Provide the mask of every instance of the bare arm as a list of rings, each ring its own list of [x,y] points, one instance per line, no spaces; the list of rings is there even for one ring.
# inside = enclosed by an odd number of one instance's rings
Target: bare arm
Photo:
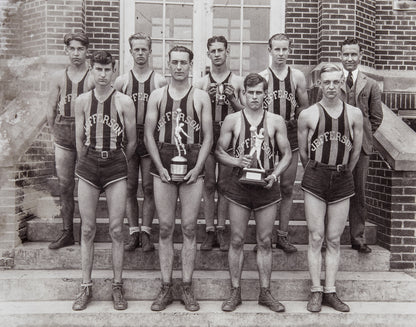
[[[51,81],[49,85],[49,92],[47,106],[47,121],[50,128],[53,129],[55,121],[55,119],[57,115],[57,110],[60,88],[60,75],[63,73],[59,72],[61,73],[55,74],[53,75]]]
[[[306,80],[304,74],[300,71],[296,71],[297,85],[296,92],[296,96],[298,101],[298,105],[299,105],[296,111],[296,117],[298,117],[301,111],[309,106],[309,102],[307,90],[307,85]]]
[[[225,88],[224,92],[234,111],[239,111],[244,109],[244,106],[242,101],[245,101],[243,94],[243,85],[242,81],[240,77],[234,77],[234,85],[232,84],[227,84]]]
[[[184,178],[188,184],[195,183],[200,173],[204,168],[205,162],[212,147],[213,141],[212,119],[211,112],[211,107],[209,98],[208,94],[204,91],[199,90],[195,90],[195,95],[194,99],[198,101],[201,108],[201,120],[203,137],[203,141],[199,153],[197,161],[194,168],[190,170]]]
[[[125,82],[124,81],[123,74],[122,76],[118,76],[115,81],[113,85],[113,88],[118,91],[124,93],[123,91],[123,87]]]
[[[163,167],[159,152],[154,136],[154,132],[156,127],[158,116],[158,102],[162,95],[162,89],[157,89],[152,92],[149,98],[147,109],[144,131],[144,142],[146,146],[147,150],[150,155],[155,166],[158,171],[161,181],[165,183],[170,182],[171,178],[168,171]]]
[[[127,160],[130,160],[134,153],[137,145],[136,128],[135,111],[134,104],[131,98],[124,96],[121,102],[123,112],[124,122],[124,131],[127,139],[126,152]]]
[[[160,88],[166,85],[167,85],[167,81],[166,78],[161,75],[157,73],[155,73],[155,84],[156,88]]]
[[[309,131],[307,119],[307,112],[301,112],[298,119],[298,128],[297,133],[298,137],[299,153],[302,165],[305,168],[308,161],[308,133]]]
[[[85,124],[84,103],[85,101],[83,96],[79,96],[75,101],[75,131],[77,155],[79,159],[83,154],[84,144],[86,136],[85,137],[85,132],[84,128]]]
[[[353,121],[352,125],[353,135],[353,147],[352,151],[350,155],[350,159],[348,164],[348,168],[352,171],[357,163],[358,161],[361,150],[362,145],[363,131],[363,119],[362,112],[358,109],[354,108]]]

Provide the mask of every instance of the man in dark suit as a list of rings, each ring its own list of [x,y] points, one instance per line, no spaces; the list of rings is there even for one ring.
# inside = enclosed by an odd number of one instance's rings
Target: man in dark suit
[[[362,253],[370,253],[371,249],[365,242],[364,231],[367,214],[365,200],[365,186],[368,174],[369,160],[373,145],[372,138],[373,134],[381,124],[383,117],[380,90],[376,82],[359,71],[358,66],[362,57],[363,53],[357,39],[351,38],[347,38],[341,45],[340,57],[343,67],[345,82],[342,88],[341,95],[341,99],[345,101],[349,104],[359,108],[363,114],[363,135],[362,150],[357,164],[353,172],[355,188],[355,195],[351,200],[351,204],[349,218],[350,232],[352,248]]]

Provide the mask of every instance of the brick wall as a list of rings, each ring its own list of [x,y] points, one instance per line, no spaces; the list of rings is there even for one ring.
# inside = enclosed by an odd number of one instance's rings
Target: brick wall
[[[119,1],[86,0],[86,31],[91,43],[91,50],[106,50],[110,51],[114,58],[118,59],[119,55],[119,42],[120,22]]]
[[[47,54],[47,44],[46,40],[47,28],[46,1],[42,0],[31,0],[23,3],[22,8],[23,12],[22,21],[22,51],[21,55],[31,57],[45,55]]]
[[[416,11],[396,11],[392,10],[392,1],[388,0],[376,0],[376,19],[375,66],[376,69],[397,70],[416,70],[416,49],[415,45],[416,33]]]
[[[0,36],[1,34],[0,43],[0,59],[8,59],[21,54],[21,42],[22,28],[21,24],[22,18],[22,12],[20,8],[20,3],[10,0],[0,0]]]
[[[286,24],[285,31],[293,41],[294,51],[288,62],[289,64],[306,65],[314,66],[317,62],[318,46],[318,2],[315,0],[306,0],[300,1],[288,0],[286,3]]]
[[[375,1],[357,0],[355,12],[356,12],[355,36],[359,39],[364,55],[361,61],[362,65],[373,67],[374,66],[375,56],[374,48],[375,46]]]
[[[368,216],[370,220],[378,225],[377,236],[377,243],[391,251],[391,260],[390,264],[392,269],[416,269],[416,263],[416,172],[404,172],[392,170],[378,154],[374,154],[371,158],[367,187],[367,192]]]

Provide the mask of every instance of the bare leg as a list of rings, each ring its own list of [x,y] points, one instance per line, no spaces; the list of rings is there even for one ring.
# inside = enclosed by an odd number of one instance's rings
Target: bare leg
[[[215,194],[216,184],[215,172],[216,162],[213,154],[209,154],[207,159],[205,163],[205,175],[203,191],[204,207],[204,215],[206,223],[206,231],[215,231],[214,220],[215,202],[214,198]]]
[[[178,195],[178,190],[177,186],[173,184],[163,183],[158,177],[154,177],[154,196],[156,208],[159,219],[159,226],[160,230],[159,235],[159,256],[162,279],[163,283],[171,283],[172,279],[173,259],[174,255],[173,244],[173,235],[175,224],[175,212]]]
[[[200,203],[200,200],[202,196],[203,186],[203,179],[199,177],[195,184],[181,184],[179,187],[179,195],[181,202],[181,223],[183,238],[183,243],[181,255],[182,257],[182,276],[183,282],[187,283],[191,282],[194,269],[197,248],[196,245],[196,225]]]
[[[151,228],[155,212],[155,208],[153,186],[153,177],[150,173],[151,160],[150,156],[139,159],[141,160],[140,164],[141,168],[142,180],[142,184],[144,197],[143,206],[143,219],[142,226]]]
[[[218,201],[217,226],[224,226],[225,228],[225,222],[229,215],[228,210],[229,202],[222,194],[218,192]],[[223,179],[228,179],[232,171],[232,168],[225,166],[221,164],[218,164],[218,176],[219,174],[218,180]]]
[[[106,195],[109,215],[109,231],[112,241],[112,257],[113,263],[114,283],[122,283],[122,274],[124,249],[122,228],[126,205],[127,191],[127,184],[126,180],[122,180],[113,183],[108,186],[105,191]]]
[[[138,180],[139,162],[139,158],[137,154],[134,154],[128,163],[128,170],[127,189],[127,193],[126,214],[128,221],[130,227],[139,227],[138,220],[138,203],[137,198]]]
[[[236,204],[230,201],[229,205],[229,209],[231,229],[231,238],[230,247],[229,251],[228,256],[230,275],[232,287],[239,287],[240,285],[243,262],[244,257],[243,254],[243,250],[244,242],[247,226],[251,211]]]
[[[100,190],[92,186],[81,179],[79,179],[78,188],[78,198],[79,208],[82,220],[81,247],[82,276],[84,284],[90,283],[93,263],[94,247],[94,239],[96,231],[96,209],[100,193]]]
[[[321,288],[320,277],[322,261],[321,249],[324,237],[325,229],[325,217],[327,206],[325,202],[319,199],[308,192],[304,192],[305,214],[309,233],[308,256],[308,260],[309,270],[312,282],[312,288]]]

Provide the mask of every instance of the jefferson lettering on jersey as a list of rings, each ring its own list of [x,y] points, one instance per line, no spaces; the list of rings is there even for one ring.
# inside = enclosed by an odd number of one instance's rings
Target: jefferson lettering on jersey
[[[261,147],[261,151],[260,158],[263,166],[266,170],[273,169],[275,164],[276,152],[274,138],[270,138],[267,127],[267,111],[263,111],[263,117],[257,128],[256,132],[259,133],[260,129],[264,127],[264,140]],[[233,145],[235,157],[241,157],[245,155],[250,153],[251,148],[254,141],[252,138],[250,128],[251,126],[246,117],[243,110],[241,113],[241,126],[239,135],[234,140],[234,145]]]
[[[202,134],[200,122],[200,118],[194,106],[194,88],[191,87],[185,96],[178,100],[173,100],[169,93],[169,86],[165,86],[162,99],[158,107],[159,114],[156,132],[156,140],[160,142],[175,144],[174,139],[175,139],[174,134],[176,123],[177,114],[176,109],[179,108],[183,111],[180,114],[180,122],[185,124],[182,128],[189,137],[186,137],[182,140],[183,144],[202,144]]]
[[[119,113],[120,105],[116,96],[121,94],[114,90],[108,98],[103,102],[99,102],[96,97],[93,89],[88,94],[89,99],[85,113],[85,130],[86,140],[85,145],[90,147],[96,150],[107,151],[121,148],[124,133],[124,125]]]
[[[143,125],[144,123],[147,111],[147,105],[149,97],[152,91],[156,89],[155,82],[155,74],[153,70],[150,75],[146,81],[142,83],[137,80],[132,70],[131,70],[126,78],[127,82],[123,87],[122,92],[127,95],[130,96],[134,103],[136,110],[136,125]]]
[[[81,94],[87,92],[92,88],[88,88],[88,81],[89,69],[84,75],[80,82],[76,83],[72,82],[68,75],[68,67],[65,70],[65,75],[62,87],[61,86],[59,95],[58,104],[58,111],[60,115],[68,117],[75,117],[74,100]]]
[[[310,159],[326,164],[332,165],[347,164],[349,160],[349,155],[352,148],[352,141],[349,124],[346,105],[343,102],[343,108],[339,117],[335,119],[330,116],[322,105],[318,102],[319,114],[319,119],[315,130],[310,141],[309,154]]]

